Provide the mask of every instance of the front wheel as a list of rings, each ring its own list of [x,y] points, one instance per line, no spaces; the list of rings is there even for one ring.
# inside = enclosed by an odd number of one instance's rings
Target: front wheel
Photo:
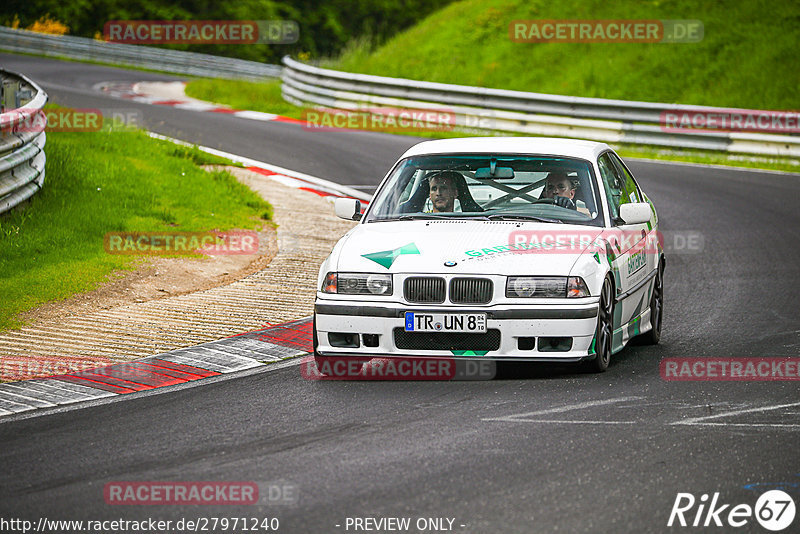
[[[587,370],[598,373],[603,372],[608,368],[610,361],[612,349],[613,327],[613,312],[614,302],[613,287],[610,279],[606,278],[603,284],[599,306],[598,315],[598,319],[595,336],[595,358],[587,363]]]

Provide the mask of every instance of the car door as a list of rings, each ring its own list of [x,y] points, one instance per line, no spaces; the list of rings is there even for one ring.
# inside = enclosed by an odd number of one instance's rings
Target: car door
[[[615,153],[611,152],[609,154],[624,180],[625,190],[630,192],[629,199],[635,190],[637,202],[647,202],[651,207],[652,214],[649,222],[644,224],[644,229],[646,233],[647,242],[644,250],[647,263],[646,262],[645,277],[649,272],[651,275],[658,265],[660,250],[658,244],[657,227],[657,217],[653,205],[639,187],[635,179],[630,171],[621,159]],[[640,229],[638,234],[645,236]]]
[[[616,298],[614,313],[614,325],[615,331],[613,340],[614,350],[618,350],[631,337],[638,334],[641,320],[640,314],[646,309],[649,301],[650,284],[645,283],[651,270],[648,246],[649,233],[648,223],[636,224],[626,224],[619,217],[620,205],[627,203],[643,202],[643,198],[632,176],[624,167],[613,152],[607,152],[598,157],[598,165],[609,208],[610,218],[614,226],[608,234],[612,250],[609,259],[614,275]]]

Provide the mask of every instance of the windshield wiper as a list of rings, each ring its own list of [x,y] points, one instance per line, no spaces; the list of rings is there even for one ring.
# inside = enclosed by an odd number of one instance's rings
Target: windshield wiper
[[[487,219],[492,220],[520,220],[541,222],[550,223],[556,223],[563,224],[564,221],[555,219],[551,219],[533,216],[529,215],[507,214],[495,214],[486,216]]]
[[[404,215],[392,220],[400,220],[404,221],[409,220],[420,220],[437,219],[441,219],[452,218],[446,216],[429,213],[422,213],[418,214],[414,214]]]
[[[434,219],[439,220],[489,220],[488,216],[480,215],[450,215],[430,213],[424,213],[420,214],[414,214],[404,215],[396,219],[390,219],[393,220],[430,220]]]
[[[385,222],[398,221],[421,220],[451,220],[455,221],[470,220],[490,220],[490,218],[484,215],[471,215],[461,216],[443,215],[431,213],[421,213],[417,214],[409,214],[394,218],[380,219],[373,219],[368,222]]]
[[[384,218],[377,218],[369,220],[370,223],[375,222],[389,222],[398,221],[421,220],[434,220],[449,219],[453,217],[443,216],[431,213],[419,213],[417,214],[413,214],[403,215],[398,217]]]

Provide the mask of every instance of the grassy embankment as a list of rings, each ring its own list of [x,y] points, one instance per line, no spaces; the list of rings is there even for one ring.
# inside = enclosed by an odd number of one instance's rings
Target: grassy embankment
[[[235,228],[255,229],[271,223],[272,207],[227,172],[205,172],[199,165],[231,162],[201,152],[150,138],[142,131],[106,127],[100,132],[48,132],[46,150],[47,160],[45,185],[24,208],[0,215],[0,330],[21,326],[19,314],[49,301],[62,300],[74,294],[91,290],[121,271],[133,269],[141,261],[139,257],[106,253],[102,242],[107,232],[138,232],[223,230]]]
[[[606,3],[598,0],[567,0],[561,4],[526,0],[466,0],[444,7],[373,51],[366,40],[356,41],[337,59],[324,62],[326,66],[344,71],[477,86],[576,96],[759,109],[791,110],[800,108],[800,72],[796,55],[796,44],[800,38],[800,9],[790,3],[744,2],[707,3],[695,0]],[[704,24],[704,39],[695,43],[513,43],[508,32],[510,21],[532,19],[696,19]],[[190,96],[227,104],[240,109],[252,109],[299,118],[302,110],[281,100],[279,82],[258,84],[217,80],[196,80],[186,88]],[[715,152],[663,150],[657,148],[619,147],[625,155],[798,171],[796,163],[758,158],[754,161]],[[426,132],[425,137],[443,137],[440,133]]]

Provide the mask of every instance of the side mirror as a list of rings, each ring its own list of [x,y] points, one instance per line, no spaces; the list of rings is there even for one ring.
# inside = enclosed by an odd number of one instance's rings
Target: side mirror
[[[638,203],[626,203],[620,205],[619,217],[627,224],[640,224],[648,222],[652,215],[651,208],[649,204],[645,202],[640,202]]]
[[[342,219],[351,220],[361,220],[361,203],[359,200],[351,198],[344,198],[340,197],[335,199],[334,206],[335,214]]]

